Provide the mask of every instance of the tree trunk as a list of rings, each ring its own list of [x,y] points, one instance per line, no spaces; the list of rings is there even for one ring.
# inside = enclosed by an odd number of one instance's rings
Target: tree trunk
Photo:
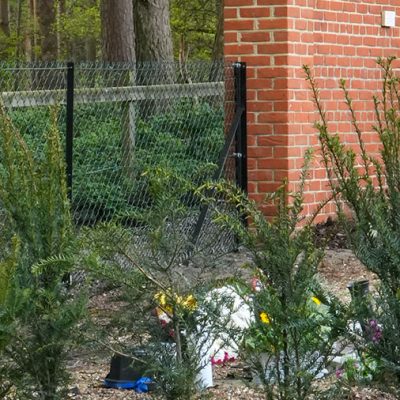
[[[86,60],[92,62],[96,61],[97,51],[97,47],[96,38],[92,37],[88,37],[90,38],[87,38],[85,43],[86,55]]]
[[[135,60],[135,35],[133,19],[133,5],[132,0],[101,0],[101,4],[102,44],[103,60],[107,62],[129,62],[133,63]],[[122,144],[122,164],[125,173],[129,178],[133,177],[133,154],[135,143],[135,105],[131,102],[122,103],[121,116],[123,121]],[[112,84],[120,86],[133,85],[135,81],[135,75],[134,66],[116,74],[116,82],[108,82]]]
[[[224,22],[224,0],[216,0],[216,11],[217,15],[216,30],[213,48],[212,59],[214,61],[221,61],[223,58],[224,34],[223,24]]]
[[[66,7],[65,0],[58,0],[56,13],[57,15],[57,49],[58,59],[62,59],[63,57],[67,56],[66,52],[66,48],[64,47],[66,42],[66,38],[62,35],[61,30],[61,22],[60,24],[61,18],[65,17],[66,11]]]
[[[85,42],[86,58],[87,61],[94,62],[96,61],[97,51],[97,38],[93,35],[91,35],[86,38]],[[90,0],[89,2],[89,6],[96,7],[97,1],[98,0]]]
[[[169,0],[134,0],[134,18],[136,34],[136,57],[139,62],[136,77],[137,85],[148,85],[164,83],[174,83],[176,75],[173,52],[173,47],[170,23]],[[157,100],[145,100],[140,102],[138,110],[145,118],[162,111],[166,111],[167,104],[163,101]],[[146,63],[151,61],[151,65]]]
[[[22,43],[21,36],[21,32],[22,12],[22,0],[18,0],[17,3],[16,33],[16,41],[15,58],[16,62],[18,62],[20,58],[21,48]]]
[[[31,62],[33,61],[33,57],[32,44],[31,35],[27,32],[25,35],[23,43],[23,47],[24,51],[25,59],[27,62]]]
[[[37,5],[36,0],[29,0],[29,9],[30,17],[32,24],[31,30],[28,35],[29,39],[27,36],[25,43],[26,56],[28,61],[35,61],[37,58],[37,47],[38,43],[37,38]]]
[[[9,12],[9,1],[7,0],[0,0],[0,28],[4,35],[8,37],[10,36]]]
[[[57,60],[58,53],[57,38],[56,19],[57,11],[55,5],[55,0],[33,0],[34,7],[36,1],[36,12],[39,35],[40,50],[39,53],[39,60],[45,62],[53,62]],[[33,84],[36,89],[44,89],[48,90],[60,88],[63,86],[63,80],[59,70],[41,69],[35,72]]]
[[[215,6],[217,15],[215,36],[214,40],[212,56],[212,64],[210,78],[211,81],[221,80],[221,63],[224,57],[224,26],[223,28],[224,20],[224,0],[216,0]]]
[[[103,50],[103,60],[110,62],[135,62],[134,40],[133,7],[132,0],[101,0],[101,7],[102,32]]]
[[[135,0],[135,20],[136,36],[136,53],[138,61],[173,61],[173,50],[171,30],[170,25],[169,0]]]
[[[46,61],[55,61],[57,58],[57,44],[56,19],[56,15],[55,0],[37,0],[37,12],[38,24],[41,42],[41,49],[40,56],[41,60]]]

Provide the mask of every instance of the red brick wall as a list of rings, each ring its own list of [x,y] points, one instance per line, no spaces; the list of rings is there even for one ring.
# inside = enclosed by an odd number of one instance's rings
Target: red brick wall
[[[338,87],[340,77],[347,80],[357,114],[370,149],[376,151],[376,138],[372,131],[374,120],[372,97],[380,87],[381,73],[375,62],[378,56],[400,55],[400,0],[225,0],[225,55],[227,59],[245,61],[248,65],[248,145],[249,193],[255,200],[261,200],[264,194],[275,189],[286,176],[293,185],[297,181],[302,164],[304,151],[309,147],[317,147],[317,136],[313,124],[317,117],[302,67],[303,63],[313,67],[330,123],[331,130],[340,132],[344,141],[354,144],[356,137],[352,130],[342,92]],[[328,191],[323,167],[316,156],[308,184],[306,196],[306,212],[310,213],[320,201],[326,198]],[[396,11],[396,28],[381,28],[381,14],[383,10]],[[334,209],[329,205],[324,212],[329,213]],[[267,214],[273,210],[265,209]]]

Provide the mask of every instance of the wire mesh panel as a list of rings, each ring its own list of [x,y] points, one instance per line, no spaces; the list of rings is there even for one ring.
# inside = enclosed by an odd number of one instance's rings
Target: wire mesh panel
[[[13,64],[0,64],[0,91],[2,104],[7,110],[10,117],[15,125],[21,132],[28,145],[33,149],[35,155],[39,158],[42,154],[44,134],[50,127],[50,117],[51,107],[57,107],[59,119],[59,128],[64,139],[65,133],[65,103],[66,69],[65,65],[55,63],[41,64],[33,63],[21,65]]]
[[[141,212],[152,208],[152,200],[149,185],[149,173],[157,169],[166,170],[197,185],[214,176],[220,162],[222,176],[232,180],[235,178],[233,153],[235,144],[228,145],[228,153],[224,159],[220,157],[235,110],[233,66],[220,63],[197,62],[184,65],[172,63],[118,64],[75,64],[73,95],[74,104],[73,117],[73,128],[74,132],[72,154],[73,171],[71,192],[72,210],[76,224],[93,226],[102,222],[116,219],[125,226],[138,232],[146,228],[135,217]],[[42,156],[43,134],[50,125],[49,107],[57,105],[59,128],[64,139],[66,131],[66,87],[67,67],[63,64],[37,64],[9,65],[2,64],[0,74],[0,97],[14,123],[19,129],[37,157]],[[198,220],[201,208],[198,199],[189,191],[183,199],[188,211],[179,229],[189,238]],[[210,231],[214,232],[215,249],[224,247],[229,242],[232,246],[232,235],[225,236],[212,225],[211,216],[207,214],[199,238],[200,242],[210,238]]]

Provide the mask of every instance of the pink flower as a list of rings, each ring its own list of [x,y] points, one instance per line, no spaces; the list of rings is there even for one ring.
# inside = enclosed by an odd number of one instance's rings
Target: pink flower
[[[215,359],[215,356],[211,357],[211,364],[214,365],[224,365],[229,362],[233,362],[237,359],[233,356],[229,356],[228,352],[225,351],[224,354],[224,358],[222,359]]]
[[[235,361],[235,357],[233,356],[228,356],[230,355],[226,352],[224,352],[224,356],[223,363],[225,364],[227,362],[233,362]]]
[[[344,371],[342,368],[340,368],[336,370],[335,375],[336,373],[336,378],[339,379],[341,379],[343,377]]]
[[[215,357],[212,357],[211,360],[211,364],[214,365],[222,365],[223,361],[221,359],[215,360]]]

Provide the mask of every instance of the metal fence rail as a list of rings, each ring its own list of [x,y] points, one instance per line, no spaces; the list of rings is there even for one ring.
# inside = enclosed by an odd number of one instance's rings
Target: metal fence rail
[[[189,63],[183,67],[176,63],[114,64],[28,64],[20,65],[0,64],[0,98],[16,126],[21,132],[36,156],[40,158],[43,145],[43,134],[49,123],[49,107],[55,105],[59,106],[59,127],[65,141],[67,170],[73,214],[77,224],[91,225],[123,216],[151,207],[151,198],[145,171],[157,168],[166,168],[181,176],[198,184],[213,176],[216,169],[220,169],[223,177],[235,180],[238,168],[238,149],[239,137],[227,146],[225,142],[242,94],[238,94],[238,79],[239,63],[235,68],[229,63]],[[198,202],[188,194],[186,201],[191,213],[182,225],[189,233],[194,230],[201,211]],[[211,227],[210,218],[204,217],[204,230],[200,237]],[[125,217],[125,224],[136,229],[135,221]],[[221,158],[221,151],[225,148],[227,154]],[[216,165],[222,159],[223,165]]]

